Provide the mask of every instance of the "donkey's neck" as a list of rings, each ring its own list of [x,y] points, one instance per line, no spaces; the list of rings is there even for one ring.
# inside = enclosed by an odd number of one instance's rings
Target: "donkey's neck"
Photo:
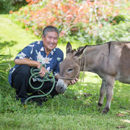
[[[99,45],[97,46],[93,46],[87,47],[87,48],[84,53],[81,59],[80,60],[80,70],[83,71],[88,71],[97,73],[97,72],[101,66],[102,61],[103,63],[103,58],[102,54],[106,54],[108,52],[104,52],[107,50],[104,48],[106,45]]]

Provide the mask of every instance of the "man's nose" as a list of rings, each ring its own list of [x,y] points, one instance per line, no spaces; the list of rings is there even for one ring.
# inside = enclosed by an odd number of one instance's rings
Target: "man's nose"
[[[54,42],[54,38],[52,38],[51,40],[52,44]]]

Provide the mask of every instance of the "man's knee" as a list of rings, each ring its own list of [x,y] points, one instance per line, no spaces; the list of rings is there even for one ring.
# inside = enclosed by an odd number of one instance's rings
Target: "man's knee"
[[[13,71],[12,77],[15,77],[17,74],[18,78],[20,75],[20,77],[24,76],[27,77],[25,76],[30,76],[30,66],[26,65],[19,65],[14,72]],[[19,76],[18,77],[18,75],[19,75]]]
[[[26,71],[30,71],[30,66],[26,65],[20,65],[21,70]]]
[[[21,73],[23,75],[30,74],[30,66],[26,65],[20,65],[19,68],[19,73]]]

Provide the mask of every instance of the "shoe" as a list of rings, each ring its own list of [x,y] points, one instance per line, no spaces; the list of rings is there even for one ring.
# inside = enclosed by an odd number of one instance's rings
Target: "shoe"
[[[37,99],[38,98],[33,98],[29,100],[34,103],[35,103],[39,106],[42,106],[42,101]]]
[[[19,100],[19,98],[17,94],[15,97],[16,100]]]

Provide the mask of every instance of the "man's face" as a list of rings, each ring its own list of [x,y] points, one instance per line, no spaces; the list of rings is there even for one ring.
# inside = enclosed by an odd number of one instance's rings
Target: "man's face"
[[[57,33],[53,31],[54,32],[49,32],[45,35],[47,36],[43,36],[42,34],[42,39],[44,47],[45,47],[45,51],[47,51],[47,52],[52,50],[53,49],[57,46],[58,38],[58,34]]]

